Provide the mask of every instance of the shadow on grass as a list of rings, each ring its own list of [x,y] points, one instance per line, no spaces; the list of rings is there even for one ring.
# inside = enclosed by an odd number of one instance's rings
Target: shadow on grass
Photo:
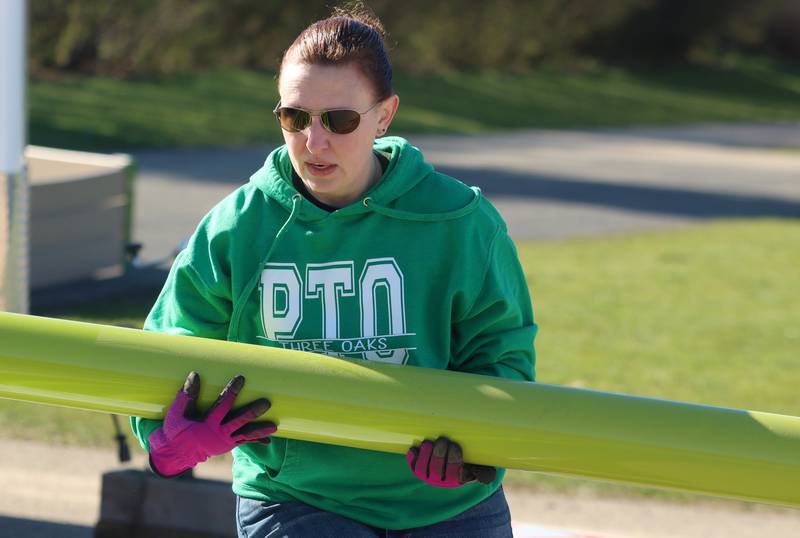
[[[727,69],[693,66],[646,72],[604,67],[578,72],[541,69],[527,73],[451,72],[422,75],[397,74],[394,83],[403,103],[393,126],[397,131],[420,133],[472,133],[515,128],[576,128],[728,121],[762,122],[796,120],[800,115],[797,85],[800,69],[763,60],[743,61]],[[278,97],[273,72],[229,71],[188,73],[124,82],[108,78],[72,77],[56,82],[32,82],[30,90],[30,135],[33,143],[92,150],[117,150],[128,148],[227,146],[280,141],[281,135],[270,112]]]
[[[637,74],[633,77],[643,84],[650,85],[678,92],[697,93],[725,100],[730,99],[741,100],[748,103],[776,106],[795,107],[800,97],[800,92],[789,80],[800,78],[800,68],[792,64],[772,65],[766,61],[744,60],[732,68],[720,68],[693,66],[687,66],[672,70]]]

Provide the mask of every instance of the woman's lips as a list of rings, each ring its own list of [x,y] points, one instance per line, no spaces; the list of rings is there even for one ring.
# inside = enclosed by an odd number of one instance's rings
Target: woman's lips
[[[316,164],[306,162],[306,168],[312,175],[319,176],[327,176],[331,174],[336,170],[337,166],[333,164],[320,163]]]

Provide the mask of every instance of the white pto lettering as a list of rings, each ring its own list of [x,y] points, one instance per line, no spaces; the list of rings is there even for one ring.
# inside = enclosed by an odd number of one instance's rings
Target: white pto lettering
[[[261,274],[261,311],[264,334],[268,340],[285,342],[281,346],[287,349],[326,353],[334,355],[360,353],[368,360],[399,364],[405,363],[408,357],[408,344],[399,343],[414,335],[406,333],[404,277],[394,258],[367,259],[360,276],[358,290],[354,286],[355,263],[351,261],[310,264],[306,265],[304,281],[297,265],[293,263],[268,263]],[[301,339],[295,340],[303,321],[303,313],[317,299],[321,310],[321,326],[316,329],[304,326]],[[361,335],[342,336],[342,319],[360,319]],[[350,308],[357,306],[359,313],[342,311],[345,304]],[[359,300],[346,302],[341,298],[356,296],[358,291]]]
[[[382,336],[377,334],[378,319],[381,313],[376,311],[376,291],[381,287],[386,288],[388,299],[388,312],[389,320],[390,334],[406,334],[404,292],[404,281],[402,273],[393,258],[368,259],[360,278],[362,334],[365,337]],[[407,349],[398,349],[387,351],[370,351],[365,353],[365,358],[369,360],[392,363],[404,363],[407,357]]]
[[[339,297],[355,296],[353,280],[354,270],[354,262],[335,262],[323,264],[309,264],[306,269],[306,280],[307,286],[305,295],[306,299],[320,298],[321,302],[323,325],[323,338],[330,339],[338,339],[340,334],[339,315]]]
[[[271,263],[263,270],[261,279],[262,297],[262,321],[265,334],[270,340],[293,339],[302,319],[302,280],[295,264]]]

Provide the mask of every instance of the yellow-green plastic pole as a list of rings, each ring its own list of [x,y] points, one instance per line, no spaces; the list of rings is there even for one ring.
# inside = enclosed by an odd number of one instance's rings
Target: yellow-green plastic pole
[[[245,402],[264,395],[274,404],[267,416],[278,423],[280,436],[397,453],[424,439],[446,435],[462,444],[466,461],[502,467],[582,476],[795,506],[800,506],[800,418],[795,417],[690,404],[436,370],[339,359],[316,354],[14,314],[0,313],[0,397],[152,418],[162,417],[189,370],[197,370],[204,382],[200,405],[209,405],[226,382],[237,373],[245,374],[247,381],[239,401]]]

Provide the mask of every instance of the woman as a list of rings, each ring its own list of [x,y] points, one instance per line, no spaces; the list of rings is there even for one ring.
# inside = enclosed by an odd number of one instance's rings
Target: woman
[[[189,245],[176,260],[166,284],[147,321],[145,329],[326,353],[332,356],[459,371],[533,381],[535,325],[525,279],[502,219],[481,193],[433,170],[418,150],[399,137],[384,137],[399,107],[379,20],[361,10],[357,13],[339,13],[306,28],[284,54],[278,81],[280,100],[275,110],[286,144],[272,152],[248,183],[227,197],[204,218]],[[134,431],[151,456],[151,467],[164,476],[176,475],[213,455],[233,450],[239,536],[390,536],[511,536],[509,511],[500,487],[504,471],[462,463],[460,446],[444,437],[410,448],[406,456],[273,437],[275,424],[253,421],[270,406],[263,398],[230,412],[244,379],[235,378],[203,420],[194,419],[199,377],[192,373],[170,409],[164,423],[133,418]]]

